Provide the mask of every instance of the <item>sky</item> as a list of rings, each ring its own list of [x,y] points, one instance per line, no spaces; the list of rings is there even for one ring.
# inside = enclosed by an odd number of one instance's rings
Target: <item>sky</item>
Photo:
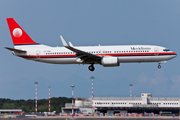
[[[33,0],[29,1],[19,0],[1,0],[0,3],[0,53],[1,57],[0,68],[0,98],[21,99],[35,99],[35,87],[34,82],[38,82],[38,99],[47,99],[49,95],[48,91],[48,87],[51,86],[51,97],[71,97],[71,85],[75,85],[74,92],[74,97],[81,97],[85,98],[90,97],[91,89],[91,76],[95,76],[94,83],[94,97],[130,97],[130,89],[129,84],[133,84],[132,91],[133,96],[140,97],[140,93],[152,93],[152,97],[180,97],[180,71],[179,56],[161,65],[161,69],[157,69],[158,63],[123,63],[118,67],[104,67],[100,65],[95,65],[95,72],[88,71],[88,65],[57,65],[37,62],[23,59],[15,56],[3,47],[13,47],[12,41],[7,23],[5,18],[14,18],[18,23],[34,41],[54,47],[58,46],[61,47],[63,46],[59,36],[62,35],[66,41],[70,41],[75,46],[94,46],[99,44],[102,45],[156,45],[166,47],[178,54],[180,50],[180,1],[176,0],[153,0],[149,1],[139,0],[134,1],[130,0],[93,0],[89,1],[79,0],[60,0],[56,1],[44,0]]]

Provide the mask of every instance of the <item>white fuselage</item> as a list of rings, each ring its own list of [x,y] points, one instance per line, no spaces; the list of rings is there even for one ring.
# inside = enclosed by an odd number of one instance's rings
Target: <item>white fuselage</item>
[[[168,50],[165,50],[166,48],[160,46],[146,45],[123,45],[121,46],[93,46],[73,47],[92,54],[94,54],[105,57],[117,57],[119,63],[123,63],[142,62],[161,62],[169,60],[175,57],[176,57],[176,53]],[[14,54],[20,57],[22,57],[31,60],[48,63],[59,64],[81,64],[76,56],[76,53],[71,51],[64,47],[51,47],[39,44],[37,45],[16,45],[15,48],[18,49],[25,50],[28,52],[26,53],[21,53],[15,52]],[[82,63],[85,64],[90,64],[88,63]]]

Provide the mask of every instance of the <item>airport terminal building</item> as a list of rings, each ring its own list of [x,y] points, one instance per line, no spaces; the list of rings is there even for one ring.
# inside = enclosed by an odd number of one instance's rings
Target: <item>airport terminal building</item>
[[[86,114],[95,112],[104,113],[149,113],[153,112],[154,113],[164,115],[162,114],[167,114],[171,115],[174,114],[179,115],[180,113],[180,98],[173,98],[157,97],[153,97],[152,98],[151,93],[143,93],[142,92],[141,97],[94,97],[93,100],[93,102],[91,98],[84,99],[82,98],[76,98],[74,106],[74,112],[77,113],[82,113]],[[67,113],[71,113],[72,111],[72,104],[70,103],[66,103],[65,106],[65,108],[62,108],[63,112]]]

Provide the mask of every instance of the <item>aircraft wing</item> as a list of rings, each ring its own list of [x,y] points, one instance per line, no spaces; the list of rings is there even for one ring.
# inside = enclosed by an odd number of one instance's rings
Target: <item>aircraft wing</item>
[[[76,53],[76,56],[82,60],[87,63],[95,62],[100,63],[100,62],[102,58],[102,56],[97,55],[93,54],[80,50],[73,47],[72,43],[69,42],[69,44],[66,42],[62,36],[60,36],[62,42],[64,46],[65,47],[70,50]]]
[[[28,51],[17,49],[6,47],[4,48],[7,49],[11,51],[22,53],[26,53]]]

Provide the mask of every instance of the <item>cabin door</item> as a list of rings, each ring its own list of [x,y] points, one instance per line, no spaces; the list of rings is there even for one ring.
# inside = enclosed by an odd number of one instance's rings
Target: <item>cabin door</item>
[[[40,50],[37,50],[36,52],[36,56],[38,59],[39,61],[40,55]]]
[[[157,55],[159,54],[159,50],[156,46],[154,49],[154,54]]]

